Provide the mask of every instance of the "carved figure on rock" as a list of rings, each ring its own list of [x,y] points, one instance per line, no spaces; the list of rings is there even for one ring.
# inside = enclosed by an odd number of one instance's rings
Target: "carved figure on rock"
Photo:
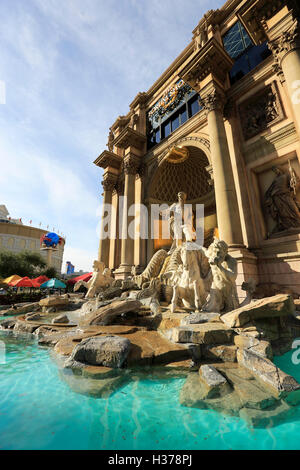
[[[257,282],[255,279],[251,278],[249,278],[247,282],[243,282],[241,288],[241,289],[245,291],[247,295],[243,302],[241,303],[240,307],[246,306],[247,305],[252,302],[255,291],[257,286]]]
[[[275,220],[276,224],[271,234],[290,229],[291,228],[300,228],[300,205],[295,196],[295,190],[293,193],[293,177],[283,170],[282,168],[274,166],[272,169],[276,176],[272,183],[265,194],[265,205],[271,217]]]
[[[208,262],[206,258],[204,250],[193,242],[186,242],[181,248],[181,253],[182,265],[179,266],[177,270],[168,274],[170,278],[170,282],[173,287],[173,295],[171,305],[171,310],[173,313],[178,305],[179,300],[182,300],[184,307],[200,310],[206,300],[207,294],[205,282],[205,278],[209,275],[209,269]]]
[[[111,274],[111,270],[105,267],[104,263],[99,261],[95,260],[93,264],[93,273],[91,278],[88,282],[80,281],[75,284],[74,289],[75,293],[82,285],[88,289],[85,298],[92,298],[99,293],[101,289],[111,286],[114,281]]]
[[[207,257],[211,268],[212,282],[208,299],[202,309],[202,311],[219,313],[224,312],[228,312],[239,307],[239,304],[235,282],[237,277],[237,263],[235,259],[228,254],[228,247],[226,243],[214,237],[214,240],[208,249],[203,248],[204,251]]]
[[[133,277],[134,281],[138,286],[140,289],[144,283],[151,280],[153,278],[157,278],[159,275],[164,262],[167,256],[167,254],[166,250],[161,249],[155,253],[148,264],[146,268],[141,275],[135,276]]]

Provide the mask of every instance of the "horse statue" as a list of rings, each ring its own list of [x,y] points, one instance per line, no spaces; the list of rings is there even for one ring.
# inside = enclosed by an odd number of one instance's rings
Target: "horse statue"
[[[180,251],[182,263],[177,270],[166,274],[170,279],[170,283],[173,287],[173,295],[171,303],[171,312],[173,313],[176,309],[180,299],[186,308],[196,309],[196,311],[200,311],[206,300],[207,294],[207,282],[209,282],[209,268],[208,261],[202,248],[193,242],[186,242],[181,246]]]

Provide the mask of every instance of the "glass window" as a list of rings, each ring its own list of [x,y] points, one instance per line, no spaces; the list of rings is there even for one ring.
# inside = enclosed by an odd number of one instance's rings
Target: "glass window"
[[[172,132],[176,130],[179,126],[179,114],[176,114],[173,118],[172,116],[171,124],[172,128]]]
[[[162,127],[162,138],[164,138],[168,137],[171,133],[171,122],[169,121],[165,123],[164,123]]]
[[[189,103],[189,117],[191,117],[197,113],[200,109],[199,103],[198,100],[198,96],[196,96],[192,98]]]
[[[250,38],[242,24],[238,21],[223,37],[223,41],[224,47],[229,56],[233,59],[235,59],[241,55],[245,50],[253,44]]]
[[[180,123],[181,125],[187,121],[187,112],[186,105],[180,112]]]
[[[224,48],[230,56],[235,62],[230,72],[230,80],[232,84],[247,74],[267,57],[272,53],[269,51],[266,43],[261,45],[255,46],[242,24],[238,21],[223,37]]]

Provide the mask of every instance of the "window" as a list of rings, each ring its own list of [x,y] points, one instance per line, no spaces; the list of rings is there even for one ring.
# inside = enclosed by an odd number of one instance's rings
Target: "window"
[[[159,127],[150,128],[150,132],[148,135],[148,148],[151,148],[165,138],[166,138],[173,132],[182,125],[189,119],[199,112],[201,108],[198,101],[199,95],[194,92],[192,89],[187,95],[184,104],[180,107],[171,112],[167,118],[163,117],[157,120],[159,122],[155,125]]]
[[[189,117],[191,117],[197,113],[200,109],[200,107],[198,99],[198,95],[192,98],[189,103]]]
[[[268,48],[266,43],[256,46],[255,46],[242,24],[238,21],[223,37],[224,48],[231,58],[235,60],[232,70],[230,72],[230,80],[232,84],[247,74],[272,53]]]
[[[223,37],[223,41],[224,47],[229,56],[233,59],[235,59],[241,55],[247,48],[253,44],[250,38],[242,24],[238,21]]]
[[[171,122],[171,124],[172,132],[176,130],[179,126],[180,125],[179,122],[179,113],[177,113],[172,117]]]

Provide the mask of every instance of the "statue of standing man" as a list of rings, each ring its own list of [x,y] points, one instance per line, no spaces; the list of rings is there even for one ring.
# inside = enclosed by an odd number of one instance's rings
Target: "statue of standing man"
[[[193,216],[192,207],[190,204],[186,204],[187,195],[182,191],[178,193],[178,202],[174,203],[166,210],[160,213],[164,215],[170,215],[169,220],[171,236],[174,240],[170,250],[171,254],[174,250],[174,249],[182,245],[183,241],[188,241],[190,242],[196,239],[196,235],[195,231],[193,227]]]

